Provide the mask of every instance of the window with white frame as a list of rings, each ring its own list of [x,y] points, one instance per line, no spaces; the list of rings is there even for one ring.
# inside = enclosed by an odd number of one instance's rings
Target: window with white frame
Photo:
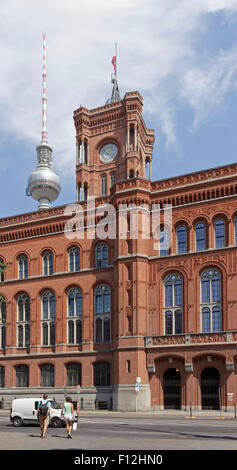
[[[101,194],[102,196],[106,196],[107,194],[107,176],[108,175],[105,174],[101,175]]]
[[[179,334],[183,332],[183,279],[181,275],[177,273],[171,273],[165,277],[164,282],[164,305],[163,309],[164,315],[164,335],[170,335]]]
[[[67,316],[68,338],[68,344],[80,344],[82,341],[82,292],[80,288],[74,287],[69,290],[67,294],[67,301],[68,305],[67,312]]]
[[[17,344],[18,348],[25,347],[29,347],[30,345],[30,299],[28,295],[29,294],[22,293],[24,294],[20,294],[17,298]]]
[[[41,301],[41,308],[42,310],[41,317],[42,344],[44,346],[55,346],[55,295],[53,291],[47,290],[42,294]]]
[[[53,262],[53,254],[51,250],[47,250],[43,252],[42,257],[42,267],[43,275],[52,275],[54,271]]]
[[[177,253],[179,254],[186,253],[188,249],[187,236],[187,227],[184,225],[179,225],[176,230],[177,246]]]
[[[6,302],[3,296],[1,299],[0,297],[0,347],[1,349],[5,349],[6,345]]]
[[[23,254],[18,257],[18,277],[19,279],[23,279],[28,278],[28,258],[27,256]]]
[[[225,247],[225,222],[223,219],[220,219],[216,220],[214,225],[215,231],[215,247],[217,248],[221,248]]]
[[[201,310],[201,332],[214,332],[221,331],[222,325],[221,291],[222,286],[221,275],[219,271],[213,268],[204,271],[201,275],[201,300],[200,304]]]
[[[95,342],[105,342],[110,340],[110,330],[111,308],[111,288],[107,285],[103,284],[98,286],[95,290],[94,299],[94,329],[95,335],[94,333]]]
[[[96,268],[103,268],[108,267],[108,246],[106,243],[100,242],[102,243],[98,243],[96,247]]]
[[[206,249],[206,224],[203,222],[198,222],[195,226],[196,247],[196,251],[201,251]]]
[[[71,246],[68,251],[69,263],[69,271],[72,272],[76,272],[80,270],[80,249],[76,246]]]
[[[169,247],[170,249],[170,243],[171,235],[169,227],[162,227],[160,230],[159,239],[160,237],[160,257],[167,256],[168,256],[170,252]]]

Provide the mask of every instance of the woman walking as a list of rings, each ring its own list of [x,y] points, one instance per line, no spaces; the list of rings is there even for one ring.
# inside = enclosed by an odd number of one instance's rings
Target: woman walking
[[[71,433],[73,420],[75,419],[75,415],[71,397],[68,396],[67,395],[66,400],[63,405],[62,413],[61,414],[61,418],[64,414],[64,418],[66,425],[68,436],[66,437],[71,438],[72,438]]]

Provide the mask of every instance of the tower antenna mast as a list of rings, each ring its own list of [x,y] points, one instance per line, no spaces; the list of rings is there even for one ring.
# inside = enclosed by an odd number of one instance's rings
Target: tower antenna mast
[[[42,105],[42,142],[47,142],[47,107],[46,88],[46,36],[47,35],[43,34],[43,71],[42,75],[43,81],[43,86]]]

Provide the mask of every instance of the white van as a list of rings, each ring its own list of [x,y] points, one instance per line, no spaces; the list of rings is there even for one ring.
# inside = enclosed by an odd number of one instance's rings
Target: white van
[[[19,427],[24,423],[37,423],[37,414],[38,404],[43,398],[20,398],[12,400],[12,406],[10,412],[10,420],[15,427]],[[61,406],[54,400],[47,400],[51,403],[50,420],[50,425],[55,428],[57,428],[61,426],[63,422],[61,418]]]

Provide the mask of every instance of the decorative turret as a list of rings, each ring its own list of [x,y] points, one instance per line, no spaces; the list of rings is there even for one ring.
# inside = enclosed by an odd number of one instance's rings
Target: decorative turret
[[[52,147],[48,144],[47,135],[47,126],[46,122],[47,116],[46,79],[46,39],[44,33],[43,38],[43,85],[42,108],[42,138],[40,144],[36,147],[37,155],[37,166],[31,173],[28,179],[28,185],[26,193],[34,198],[39,203],[38,210],[49,208],[51,203],[59,196],[61,189],[60,177],[52,170]]]

